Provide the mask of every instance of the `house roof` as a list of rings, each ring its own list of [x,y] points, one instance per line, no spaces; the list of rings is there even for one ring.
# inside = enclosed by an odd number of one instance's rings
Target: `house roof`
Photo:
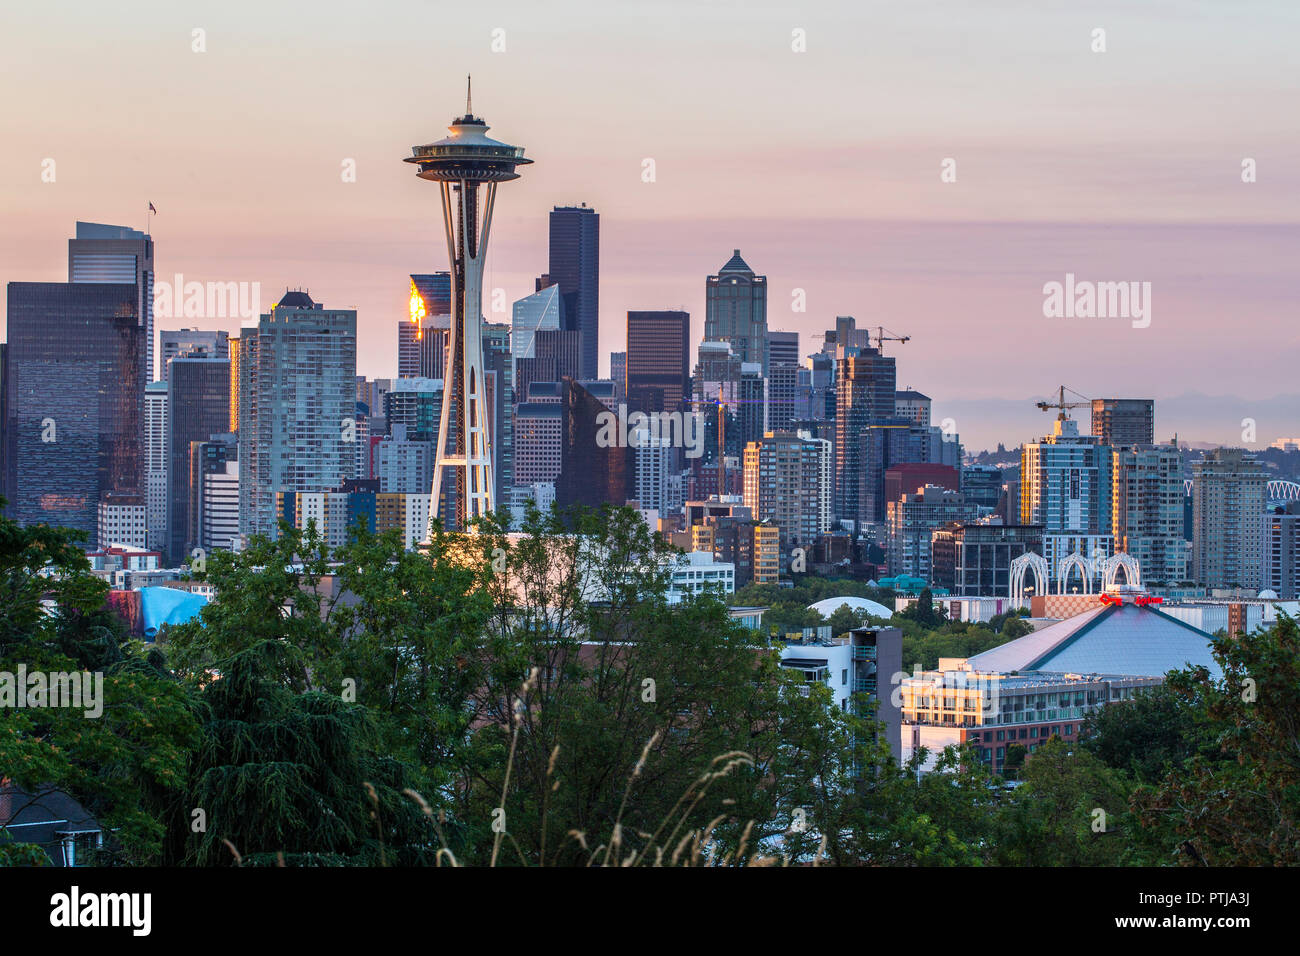
[[[11,784],[0,784],[0,827],[5,827],[4,834],[16,843],[36,844],[42,848],[55,866],[65,865],[61,848],[64,835],[74,833],[93,833],[101,830],[100,824],[77,801],[61,790],[47,786],[28,791]]]

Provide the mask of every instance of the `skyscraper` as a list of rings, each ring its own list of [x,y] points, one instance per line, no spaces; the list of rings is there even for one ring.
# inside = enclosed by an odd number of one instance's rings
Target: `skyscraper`
[[[768,347],[768,369],[777,364],[799,366],[801,362],[799,351],[799,333],[795,331],[772,330],[767,333]]]
[[[510,341],[512,356],[515,361],[536,357],[536,335],[541,330],[558,331],[564,327],[563,300],[558,286],[552,285],[513,303]]]
[[[155,380],[154,353],[154,248],[150,235],[128,227],[77,221],[76,238],[69,240],[68,259],[68,282],[85,283],[131,284],[135,286],[135,315],[141,330],[141,387]]]
[[[787,554],[792,546],[810,547],[818,535],[829,530],[829,470],[826,464],[829,442],[787,432],[768,432],[761,439],[747,443],[744,451],[743,472],[743,501],[756,519],[770,521],[780,528],[782,553]]]
[[[151,382],[146,388],[144,406],[145,433],[144,439],[146,522],[146,544],[149,549],[161,552],[167,550],[167,504],[168,494],[167,471],[167,414],[168,386],[166,382]]]
[[[1020,479],[1021,525],[1043,525],[1046,535],[1072,531],[1099,534],[1112,534],[1112,460],[1110,448],[1099,444],[1096,438],[1079,435],[1077,424],[1073,419],[1059,418],[1054,422],[1053,433],[1036,442],[1025,443],[1022,449]]]
[[[553,207],[549,220],[549,266],[546,281],[557,284],[564,303],[565,328],[579,332],[581,336],[581,359],[578,378],[591,381],[598,377],[599,334],[599,215],[585,204],[578,206]]]
[[[99,500],[109,493],[138,496],[143,494],[144,329],[138,319],[139,290],[134,284],[8,283],[8,336],[5,379],[5,492],[8,514],[24,525],[43,523],[82,530],[93,547],[97,542]]]
[[[1093,399],[1091,407],[1091,434],[1099,439],[1101,444],[1116,447],[1154,444],[1154,401],[1145,399]]]
[[[898,500],[889,502],[887,506],[887,564],[891,575],[907,575],[929,581],[931,577],[931,538],[934,531],[950,523],[974,521],[978,514],[978,507],[966,501],[962,493],[939,486],[927,484],[918,489],[903,493]]]
[[[610,352],[610,376],[615,385],[616,396],[620,400],[626,400],[626,388],[627,352]]]
[[[230,379],[230,364],[227,359],[178,357],[171,360],[167,399],[167,442],[168,492],[167,499],[168,555],[172,564],[179,564],[198,542],[197,514],[202,488],[193,485],[194,472],[191,460],[191,443],[208,441],[214,434],[224,433],[229,423]]]
[[[511,353],[511,327],[503,323],[483,323],[484,369],[488,407],[494,480],[496,484],[495,499],[502,508],[509,503],[513,485],[513,425],[512,406],[514,399],[514,363]]]
[[[648,426],[633,430],[628,441],[633,442],[634,496],[642,509],[656,509],[661,517],[680,512],[681,502],[675,492],[671,477],[677,472],[681,449],[672,445],[669,435],[654,434]]]
[[[1263,565],[1267,472],[1255,457],[1238,448],[1218,448],[1208,452],[1201,461],[1193,462],[1193,577],[1198,584],[1213,588],[1237,587],[1254,588],[1259,586]]]
[[[741,362],[759,364],[764,378],[768,371],[767,288],[766,277],[756,275],[740,256],[737,248],[716,275],[709,276],[706,281],[706,307],[704,337],[706,341],[727,341]]]
[[[848,356],[838,363],[836,390],[835,453],[835,514],[838,519],[854,522],[855,530],[860,532],[866,523],[884,520],[883,500],[874,508],[867,462],[867,444],[871,427],[894,419],[896,377],[895,360],[867,346],[858,355]],[[880,479],[883,495],[883,470],[895,461],[881,461]]]
[[[168,362],[179,356],[196,356],[201,355],[222,359],[230,359],[229,334],[222,330],[206,330],[188,329],[170,330],[162,329],[158,333],[160,357],[157,380],[166,382],[168,378]]]
[[[239,421],[240,512],[242,533],[277,534],[275,507],[277,493],[314,492],[338,488],[344,480],[352,478],[355,466],[356,350],[356,310],[327,310],[303,292],[289,292],[260,320],[257,329],[243,329],[240,348]]]
[[[905,389],[897,392],[895,399],[896,414],[901,418],[905,418],[925,427],[931,425],[931,398],[913,389]]]
[[[644,412],[677,411],[689,393],[689,340],[690,316],[684,311],[663,310],[659,311],[628,311],[627,317],[626,388],[629,407]]]
[[[1054,574],[1065,557],[1076,553],[1086,560],[1109,557],[1114,549],[1113,514],[1112,449],[1091,436],[1080,436],[1077,421],[1062,416],[1055,420],[1052,434],[1022,446],[1019,482],[1020,524],[1043,526],[1043,556]]]
[[[1172,445],[1151,446],[1125,445],[1113,449],[1113,530],[1117,550],[1125,552],[1138,560],[1143,583],[1174,584],[1188,580],[1188,554],[1183,532],[1183,510],[1184,488],[1181,453]]]
[[[572,330],[539,329],[534,336],[535,357],[519,359],[516,363],[516,394],[521,400],[527,397],[529,386],[534,382],[558,382],[565,377],[576,378],[581,362],[581,334]]]
[[[1292,501],[1269,509],[1265,516],[1265,533],[1263,551],[1262,588],[1273,590],[1278,598],[1285,601],[1295,601],[1300,593],[1300,502]]]
[[[396,380],[384,395],[384,413],[390,435],[398,425],[404,426],[408,440],[435,443],[438,434],[440,411],[443,401],[443,379],[416,378]]]
[[[231,433],[214,433],[209,440],[193,442],[190,449],[190,506],[187,537],[192,544],[207,550],[237,548],[239,539],[239,498],[237,448],[236,436]]]
[[[523,149],[488,138],[486,121],[473,115],[468,95],[465,115],[452,121],[447,138],[412,148],[412,155],[404,160],[419,167],[418,178],[439,183],[452,277],[448,361],[435,461],[430,525],[440,520],[454,528],[465,528],[470,520],[495,512],[497,487],[494,473],[482,332],[482,278],[498,184],[518,178],[517,167],[533,162],[523,156]],[[456,493],[445,514],[441,506],[444,468],[454,472]],[[480,206],[480,186],[486,192]]]
[[[431,331],[443,331],[448,327],[451,307],[450,275],[447,271],[427,274],[411,274],[408,302],[408,317],[398,324],[398,378],[441,377],[445,358],[441,353],[446,348],[446,335],[431,335]]]
[[[561,468],[556,480],[556,502],[561,509],[578,505],[594,507],[604,504],[621,506],[635,497],[635,465],[634,450],[631,446],[599,442],[602,415],[612,410],[584,386],[567,377],[561,384],[562,429],[561,438]]]
[[[768,335],[768,428],[774,431],[788,430],[798,416],[796,412],[800,365],[798,332],[770,331]]]
[[[393,425],[391,434],[378,443],[376,450],[376,476],[379,482],[379,491],[385,493],[426,494],[432,482],[432,442],[409,440],[404,424]]]
[[[528,486],[541,482],[555,482],[560,472],[564,408],[557,402],[540,402],[524,401],[515,406],[514,424],[515,452],[514,482],[516,486]]]

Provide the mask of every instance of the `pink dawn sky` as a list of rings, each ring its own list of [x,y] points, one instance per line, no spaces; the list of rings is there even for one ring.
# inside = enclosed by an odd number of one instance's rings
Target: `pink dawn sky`
[[[407,273],[447,269],[436,190],[401,162],[414,144],[436,140],[464,105],[464,74],[474,73],[474,111],[536,162],[500,191],[485,292],[504,288],[507,303],[528,293],[546,265],[547,210],[584,201],[601,213],[601,362],[623,347],[626,310],[686,307],[697,341],[703,326],[704,281],[737,249],[770,283],[769,327],[801,331],[806,354],[838,313],[913,336],[896,353],[900,382],[932,395],[936,419],[951,416],[969,449],[1030,439],[1050,423],[1030,402],[1064,383],[1085,394],[1157,398],[1157,436],[1241,443],[1241,419],[1256,418],[1261,442],[1299,434],[1300,78],[1294,67],[1300,5],[1284,2],[923,2],[786,4],[749,2],[477,4],[466,10],[433,3],[146,3],[8,6],[0,17],[0,281],[65,281],[67,241],[78,219],[143,227],[152,200],[158,279],[261,282],[264,309],[289,285],[360,314],[359,372],[375,377],[396,372],[396,325],[406,313]],[[1071,272],[1082,280],[1151,282],[1151,326],[1137,329],[1126,319],[1044,318],[1042,286]],[[160,320],[159,326],[238,327],[238,321]],[[939,179],[944,159],[956,160],[956,183]],[[791,311],[793,289],[805,290],[807,311]],[[1105,29],[1106,52],[1092,52],[1094,29]],[[1257,182],[1241,181],[1246,158],[1255,160]],[[642,182],[644,159],[654,159],[655,182]],[[55,160],[55,182],[42,182],[44,160]],[[356,182],[343,182],[344,161],[355,160]]]

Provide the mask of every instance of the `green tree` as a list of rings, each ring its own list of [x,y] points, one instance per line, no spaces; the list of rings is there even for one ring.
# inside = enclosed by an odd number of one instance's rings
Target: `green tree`
[[[709,595],[669,606],[664,596],[671,553],[633,510],[605,509],[598,512],[529,513],[522,535],[507,535],[500,521],[486,526],[475,540],[484,556],[505,553],[505,569],[491,583],[494,610],[484,647],[486,682],[474,699],[475,727],[464,767],[457,818],[468,830],[466,858],[474,862],[579,863],[602,861],[699,859],[762,853],[803,814],[810,826],[793,833],[787,852],[802,852],[811,832],[825,832],[851,765],[852,719],[830,705],[828,690],[779,669],[775,653],[730,619],[725,606]],[[503,833],[491,828],[504,819]]]
[[[1300,631],[1295,620],[1283,614],[1273,626],[1234,638],[1216,637],[1212,650],[1223,674],[1216,679],[1205,666],[1170,673],[1165,683],[1194,713],[1189,741],[1176,753],[1196,752],[1151,791],[1141,791],[1135,799],[1146,826],[1176,835],[1178,861],[1193,865],[1295,865],[1300,863],[1300,702]],[[1203,742],[1209,740],[1217,752],[1204,753]]]
[[[57,707],[0,710],[0,766],[3,778],[30,792],[44,786],[57,788],[76,800],[113,832],[107,855],[110,862],[153,863],[161,859],[167,834],[158,817],[182,789],[187,756],[197,742],[198,727],[189,698],[164,667],[156,650],[125,639],[114,616],[105,607],[107,585],[94,576],[79,546],[80,532],[41,525],[26,527],[0,516],[0,671],[14,673],[21,664],[31,672],[86,672],[103,677],[102,715],[91,718],[85,710]]]
[[[883,741],[852,800],[855,862],[880,866],[915,866],[980,865],[985,859],[995,798],[988,773],[973,750],[951,746],[934,755],[923,748],[902,765],[894,761]],[[929,771],[921,770],[929,762]]]
[[[1101,760],[1108,766],[1131,773],[1138,782],[1149,785],[1161,783],[1171,772],[1180,772],[1191,758],[1199,754],[1210,755],[1216,750],[1196,709],[1186,697],[1164,684],[1143,692],[1130,700],[1113,702],[1092,712],[1082,724],[1081,747]]]
[[[199,865],[243,864],[252,865],[370,865],[433,862],[433,833],[416,803],[401,794],[410,784],[403,764],[373,749],[377,736],[367,708],[321,691],[296,692],[290,688],[304,668],[300,650],[283,641],[264,640],[220,662],[203,692],[204,740],[193,761],[188,819],[175,821],[190,830],[183,861]]]
[[[1073,752],[1060,737],[1054,737],[1026,757],[1020,775],[1022,781],[997,816],[995,861],[1001,865],[1028,866],[1067,866],[1116,865],[1124,861],[1136,823],[1128,809],[1132,786],[1123,775],[1109,768],[1089,752]]]

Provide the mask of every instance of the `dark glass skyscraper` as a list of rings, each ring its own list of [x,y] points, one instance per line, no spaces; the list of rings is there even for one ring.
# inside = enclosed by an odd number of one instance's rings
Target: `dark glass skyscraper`
[[[138,324],[142,329],[140,362],[142,366],[141,388],[155,380],[157,372],[154,366],[154,249],[152,240],[147,234],[128,227],[77,221],[76,237],[68,241],[68,279],[69,283],[116,284],[132,283],[135,287],[135,312]]]
[[[556,481],[556,503],[563,508],[578,505],[596,507],[602,504],[621,506],[635,496],[635,449],[617,443],[609,444],[598,441],[602,423],[601,413],[611,412],[610,408],[586,388],[567,377],[561,384],[562,427],[561,442],[561,469]]]
[[[563,299],[566,328],[581,332],[581,362],[578,378],[591,381],[598,377],[599,331],[599,215],[584,204],[577,207],[555,207],[550,214],[549,229],[549,259],[548,280],[558,284]]]
[[[627,316],[627,349],[625,363],[627,398],[630,407],[643,412],[676,411],[680,409],[682,400],[689,396],[689,333],[690,317],[686,311],[628,311]]]
[[[201,489],[192,483],[191,443],[206,442],[214,435],[226,432],[230,418],[230,361],[219,358],[178,357],[171,360],[168,378],[168,412],[166,450],[168,473],[167,510],[168,518],[168,555],[173,564],[179,563],[198,543],[191,517],[197,503],[195,497]]]
[[[835,456],[834,514],[839,520],[853,520],[855,529],[860,531],[864,523],[879,519],[883,516],[872,493],[874,484],[870,462],[869,432],[872,426],[894,420],[896,375],[894,359],[870,348],[863,348],[859,354],[844,358],[838,362]],[[899,460],[881,454],[877,462],[883,494],[883,469]]]
[[[8,335],[5,376],[5,461],[4,490],[9,514],[20,523],[61,525],[85,531],[91,545],[97,544],[97,504],[105,494],[142,495],[143,472],[144,330],[138,320],[139,293],[135,284],[12,283],[8,284]]]

